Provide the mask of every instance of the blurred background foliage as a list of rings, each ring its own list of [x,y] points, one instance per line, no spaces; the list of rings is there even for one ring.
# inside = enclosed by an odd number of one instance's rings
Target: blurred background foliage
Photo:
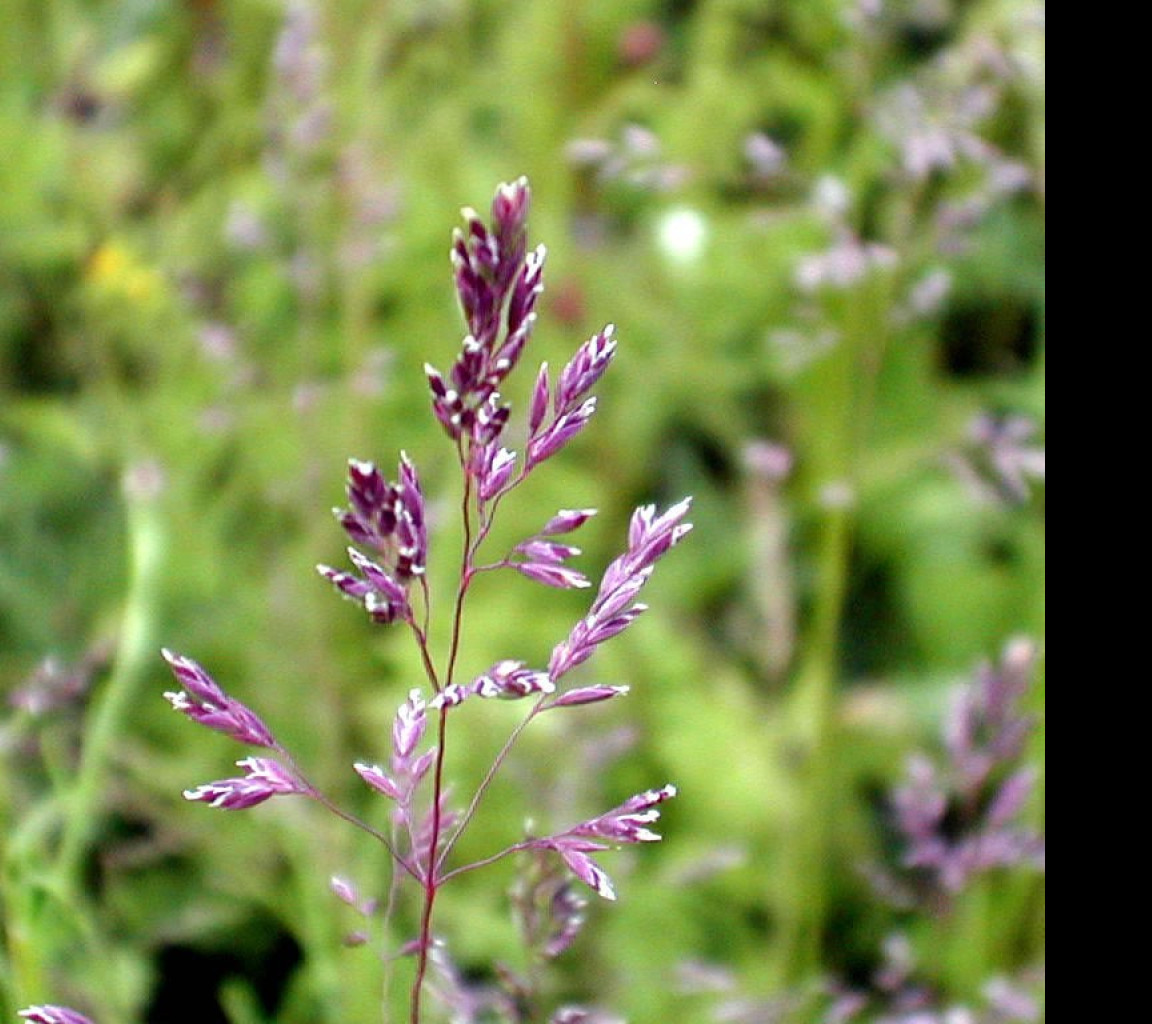
[[[170,714],[160,644],[190,653],[268,720],[329,792],[371,818],[384,814],[348,765],[384,756],[394,707],[421,675],[406,637],[372,628],[313,574],[314,562],[342,563],[342,540],[327,510],[341,502],[345,459],[414,457],[439,510],[434,585],[452,586],[454,457],[429,411],[422,364],[449,365],[461,339],[446,252],[460,206],[485,207],[497,182],[528,174],[535,193],[530,238],[550,246],[543,316],[529,360],[559,365],[607,319],[618,324],[622,347],[592,428],[507,508],[501,538],[516,541],[561,507],[600,507],[582,540],[592,570],[613,557],[634,504],[694,494],[697,531],[657,574],[648,617],[591,663],[588,678],[634,685],[630,699],[529,735],[464,851],[478,857],[517,836],[528,817],[561,825],[670,778],[681,786],[661,847],[614,858],[623,901],[600,908],[554,980],[556,998],[596,1002],[637,1023],[714,1020],[715,997],[678,983],[686,964],[718,965],[749,1014],[830,978],[853,984],[877,969],[885,936],[904,931],[940,1000],[977,1004],[989,979],[1035,969],[1043,954],[1040,880],[1005,871],[933,913],[916,915],[878,900],[868,869],[894,855],[889,792],[913,748],[933,749],[950,692],[1014,636],[1044,633],[1044,9],[1032,0],[348,0],[0,0],[0,694],[0,1017],[34,1001],[74,1002],[102,1020],[312,1024],[380,1020],[379,964],[370,951],[340,948],[351,922],[325,886],[335,872],[383,893],[388,873],[377,849],[317,808],[290,801],[227,817],[181,801],[180,790],[226,773],[233,747]],[[581,599],[508,580],[481,590],[468,618],[465,671],[511,656],[539,664],[584,608]],[[442,933],[474,976],[517,954],[506,907],[513,865],[463,879],[443,900]],[[451,766],[463,794],[516,719],[506,707],[485,710]]]

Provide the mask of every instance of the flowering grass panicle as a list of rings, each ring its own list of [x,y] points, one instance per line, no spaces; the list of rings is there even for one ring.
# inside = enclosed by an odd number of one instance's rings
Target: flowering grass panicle
[[[597,410],[593,389],[617,354],[616,330],[608,325],[583,344],[555,378],[544,364],[538,369],[527,413],[524,451],[517,453],[501,444],[512,413],[500,390],[525,353],[536,324],[546,250],[527,246],[528,183],[522,179],[497,189],[488,223],[468,208],[450,249],[456,289],[467,333],[448,373],[426,367],[433,413],[454,445],[462,479],[463,550],[454,600],[449,602],[448,650],[436,652],[430,644],[433,601],[426,571],[431,550],[425,498],[416,467],[404,453],[392,481],[371,461],[352,459],[348,463],[347,506],[335,515],[349,539],[350,571],[320,564],[317,571],[342,595],[364,608],[372,624],[402,624],[416,643],[426,677],[397,709],[386,764],[358,762],[351,766],[369,788],[391,803],[391,827],[381,832],[346,811],[318,789],[258,715],[226,692],[196,661],[168,650],[162,652],[181,689],[165,695],[174,708],[194,722],[276,756],[249,756],[236,763],[245,773],[185,790],[185,799],[218,809],[243,810],[286,795],[312,799],[385,845],[400,881],[407,883],[419,930],[400,950],[415,959],[409,995],[410,1024],[421,1021],[426,990],[458,1014],[507,1009],[533,1000],[525,981],[498,969],[504,989],[482,991],[464,981],[435,930],[436,901],[448,881],[516,854],[525,860],[523,884],[514,900],[526,945],[549,960],[564,953],[585,923],[587,902],[575,887],[581,882],[606,900],[617,899],[614,882],[594,858],[622,845],[656,842],[660,806],[677,794],[672,784],[638,794],[608,812],[556,833],[519,839],[479,861],[457,865],[451,857],[518,738],[545,711],[584,707],[626,695],[628,686],[589,684],[568,688],[566,677],[647,610],[637,599],[661,559],[689,533],[687,498],[662,511],[649,504],[632,515],[625,549],[607,568],[588,612],[554,648],[547,668],[505,657],[471,680],[456,679],[464,633],[464,613],[472,583],[480,573],[511,571],[551,588],[591,589],[591,580],[567,563],[581,553],[564,539],[595,515],[595,509],[562,509],[496,562],[479,560],[502,499],[582,432]],[[472,698],[525,702],[526,710],[465,807],[452,806],[449,747],[468,731],[466,705]],[[48,1006],[23,1011],[23,1018],[43,1024],[91,1024],[74,1011]],[[337,898],[367,918],[379,909],[345,879],[329,883]],[[556,1022],[608,1020],[591,1010],[561,1005],[548,1018]],[[389,899],[385,913],[394,913],[398,899]],[[351,945],[368,940],[358,932]]]

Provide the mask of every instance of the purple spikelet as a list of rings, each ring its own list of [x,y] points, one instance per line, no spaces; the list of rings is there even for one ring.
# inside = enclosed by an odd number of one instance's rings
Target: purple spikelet
[[[408,589],[412,581],[424,575],[427,566],[428,542],[425,501],[416,468],[406,454],[402,454],[395,483],[389,482],[373,463],[350,459],[347,489],[349,508],[336,511],[336,516],[354,545],[372,550],[373,558],[354,547],[348,549],[349,558],[358,574],[319,564],[316,570],[344,596],[363,606],[373,621],[386,624],[411,618]]]
[[[206,803],[215,808],[234,810],[245,809],[256,806],[277,795],[304,794],[309,792],[308,788],[288,770],[274,759],[251,757],[237,762],[238,766],[247,769],[243,777],[229,778],[205,784],[184,793],[185,798],[190,801]]]
[[[638,794],[608,813],[580,824],[559,835],[527,844],[532,848],[553,850],[560,855],[574,875],[606,900],[613,901],[617,898],[612,880],[592,858],[593,854],[607,850],[616,845],[658,842],[662,838],[649,828],[660,819],[659,805],[676,796],[676,786],[668,786]]]
[[[31,1006],[19,1012],[19,1016],[32,1024],[94,1024],[91,1020],[74,1010],[63,1007],[51,1005]]]
[[[172,706],[192,720],[211,729],[221,732],[246,745],[272,749],[278,746],[269,729],[257,715],[241,703],[228,696],[198,663],[165,649],[162,653],[180,684],[185,688],[181,691],[164,694]]]
[[[690,532],[692,525],[682,521],[692,504],[686,499],[657,517],[654,505],[636,509],[630,524],[628,549],[609,566],[602,580],[598,594],[588,615],[577,624],[567,639],[554,649],[549,667],[551,677],[556,681],[590,657],[600,645],[628,628],[647,607],[635,600],[649,579],[657,561]]]

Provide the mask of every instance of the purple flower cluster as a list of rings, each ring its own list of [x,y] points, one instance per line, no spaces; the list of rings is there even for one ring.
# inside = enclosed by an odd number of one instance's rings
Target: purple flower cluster
[[[372,559],[353,547],[348,550],[350,559],[361,575],[340,571],[325,565],[317,566],[319,573],[333,584],[341,593],[364,606],[373,621],[386,624],[400,619],[410,620],[411,610],[408,598],[408,585],[425,572],[428,546],[424,499],[416,469],[406,455],[401,456],[397,483],[389,483],[373,463],[350,460],[347,490],[350,508],[334,512],[353,543],[373,551]]]
[[[474,696],[486,699],[519,700],[529,697],[552,694],[556,688],[554,683],[545,672],[527,668],[524,662],[508,659],[497,663],[466,685],[449,684],[429,704],[436,711],[457,707],[470,697]]]
[[[392,831],[386,836],[343,811],[310,783],[259,716],[224,691],[197,662],[166,650],[163,654],[182,689],[166,695],[176,711],[243,744],[277,753],[238,761],[245,774],[204,784],[184,793],[187,799],[221,809],[246,809],[280,795],[307,795],[385,844],[399,870],[418,886],[422,907],[420,932],[404,949],[417,958],[410,1022],[418,1024],[425,984],[461,1013],[504,1005],[521,994],[480,995],[460,981],[432,928],[437,893],[452,878],[513,855],[554,863],[521,903],[525,939],[539,955],[552,959],[571,946],[584,923],[586,902],[573,887],[572,876],[609,901],[616,898],[615,885],[593,857],[620,845],[656,842],[660,805],[677,794],[672,784],[638,794],[612,810],[553,835],[523,839],[482,860],[450,869],[449,857],[522,731],[541,713],[584,706],[624,696],[629,687],[590,683],[569,688],[565,679],[603,644],[627,629],[647,608],[637,600],[659,561],[690,532],[687,498],[664,510],[644,505],[631,518],[625,551],[607,567],[589,611],[555,647],[545,669],[507,657],[466,683],[455,681],[464,605],[476,575],[507,569],[550,587],[589,589],[592,581],[569,564],[581,552],[565,539],[595,515],[595,509],[563,509],[496,563],[480,564],[478,557],[502,498],[579,434],[597,409],[593,389],[616,356],[617,343],[612,325],[588,339],[554,378],[546,364],[538,369],[528,408],[522,454],[501,445],[512,412],[500,390],[521,359],[536,324],[545,255],[543,247],[528,251],[526,224],[531,195],[524,179],[497,189],[490,224],[465,209],[466,228],[455,233],[451,254],[457,292],[467,331],[459,354],[447,375],[427,366],[433,413],[454,443],[464,479],[464,561],[454,601],[450,647],[441,659],[430,649],[429,537],[425,498],[415,466],[404,454],[392,482],[371,461],[349,461],[346,508],[335,513],[352,544],[348,550],[353,572],[320,565],[319,573],[379,624],[403,623],[419,648],[428,684],[413,688],[395,716],[388,763],[355,762],[354,770],[369,787],[392,803]],[[446,770],[450,727],[470,698],[526,701],[528,708],[465,809],[452,808]],[[361,900],[350,883],[335,879],[332,889],[341,900],[368,917],[378,904]],[[607,1020],[591,1011],[563,1006],[550,1018],[556,1022]],[[80,1024],[70,1018],[42,1018],[50,1024]]]
[[[584,343],[553,383],[546,363],[539,368],[529,407],[527,444],[522,459],[499,443],[512,414],[499,389],[518,364],[535,327],[546,251],[543,246],[527,252],[526,221],[531,196],[526,179],[499,187],[492,206],[492,227],[486,226],[474,210],[465,209],[466,229],[455,232],[452,255],[457,293],[468,331],[456,360],[448,374],[426,365],[434,414],[459,449],[466,474],[474,485],[482,512],[526,478],[539,465],[558,452],[584,428],[596,410],[596,398],[589,393],[611,363],[617,348],[614,327],[610,325]],[[563,561],[566,555],[554,551],[551,558],[523,560],[521,571],[559,586],[581,585],[578,577],[543,568]]]
[[[596,397],[589,397],[589,393],[611,363],[617,348],[614,326],[609,325],[584,344],[563,370],[553,389],[546,365],[540,368],[533,394],[529,420],[530,435],[526,456],[526,471],[535,467],[559,451],[584,427],[596,410]]]
[[[492,206],[493,229],[489,229],[474,210],[465,209],[466,229],[455,231],[452,250],[456,289],[468,330],[461,353],[446,378],[430,365],[426,367],[436,417],[454,441],[466,438],[482,449],[498,438],[508,421],[511,408],[502,402],[499,392],[502,381],[512,372],[532,335],[536,321],[535,307],[542,290],[542,275],[546,252],[542,246],[526,256],[526,225],[531,196],[525,179],[499,188]]]
[[[905,781],[892,796],[897,825],[903,839],[902,874],[877,879],[881,894],[908,908],[919,904],[934,912],[946,911],[953,897],[978,875],[1005,866],[1044,869],[1045,845],[1042,835],[1019,824],[1019,818],[1035,787],[1035,772],[1022,765],[1036,720],[1021,707],[1032,685],[1038,651],[1028,640],[1010,643],[998,665],[982,665],[974,681],[957,695],[944,726],[945,757],[936,760],[920,754],[910,760]],[[896,933],[884,943],[883,960],[866,990],[843,988],[835,992],[823,1024],[845,1024],[866,1020],[884,1024],[1035,1024],[1043,1013],[1031,992],[1038,982],[1023,975],[1019,979],[992,978],[985,987],[983,1008],[945,1004],[937,987],[920,977],[912,945],[905,936]]]

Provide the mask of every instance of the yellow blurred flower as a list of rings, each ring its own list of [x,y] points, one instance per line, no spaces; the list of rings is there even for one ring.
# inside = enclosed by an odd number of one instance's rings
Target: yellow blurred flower
[[[162,278],[156,271],[143,264],[137,257],[121,244],[114,242],[104,242],[90,257],[86,270],[86,279],[94,287],[104,293],[122,298],[132,303],[142,304],[151,302],[162,290]]]

